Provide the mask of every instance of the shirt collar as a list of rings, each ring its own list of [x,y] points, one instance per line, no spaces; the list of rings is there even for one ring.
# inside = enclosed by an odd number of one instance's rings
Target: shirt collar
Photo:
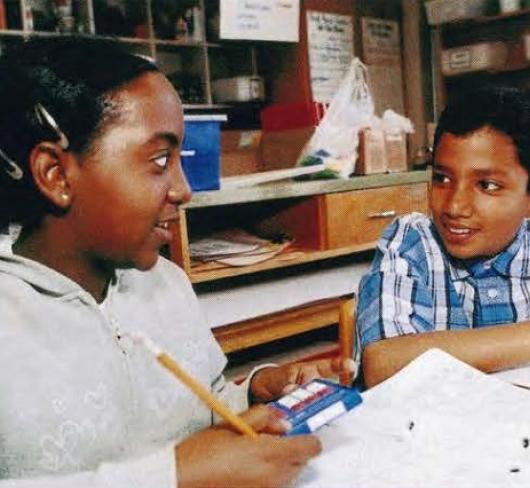
[[[444,253],[445,258],[449,268],[452,280],[463,280],[470,276],[481,272],[487,267],[493,268],[498,274],[507,276],[513,274],[513,269],[509,269],[513,260],[521,248],[528,230],[528,222],[526,219],[518,230],[515,237],[507,248],[492,257],[484,258],[479,258],[472,260],[459,260],[451,257]],[[530,263],[527,259],[524,265],[520,267],[521,277],[530,276]]]

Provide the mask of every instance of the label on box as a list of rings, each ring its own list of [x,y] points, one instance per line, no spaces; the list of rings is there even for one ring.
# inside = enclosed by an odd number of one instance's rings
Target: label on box
[[[463,49],[457,51],[451,52],[449,58],[449,64],[450,68],[456,70],[468,68],[471,66],[471,49]]]
[[[326,380],[318,379],[301,386],[289,394],[269,404],[281,413],[283,417],[291,423],[292,427],[285,435],[293,435],[311,433],[361,403],[362,399],[357,389],[346,387]]]

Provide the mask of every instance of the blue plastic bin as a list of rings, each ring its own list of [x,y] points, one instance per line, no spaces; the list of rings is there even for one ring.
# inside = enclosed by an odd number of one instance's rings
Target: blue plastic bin
[[[184,138],[181,155],[183,170],[193,191],[215,190],[220,188],[220,165],[219,161],[220,147],[220,124],[228,119],[225,115],[184,115],[185,129]]]

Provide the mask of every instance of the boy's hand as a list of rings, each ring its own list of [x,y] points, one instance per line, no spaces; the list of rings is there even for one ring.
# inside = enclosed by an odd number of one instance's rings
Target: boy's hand
[[[176,447],[176,457],[179,488],[219,488],[223,487],[236,488],[277,488],[286,486],[293,482],[309,459],[319,454],[321,448],[319,440],[313,436],[278,437],[265,434],[261,434],[256,440],[237,434],[224,424],[219,425],[194,434]],[[258,432],[266,430],[278,430],[277,417],[272,409],[262,406],[251,409],[241,416]]]
[[[297,363],[276,367],[266,368],[258,371],[252,378],[250,387],[254,399],[259,402],[266,402],[274,399],[293,391],[296,387],[316,378],[330,378],[338,376],[343,371],[353,371],[355,367],[354,360],[335,357],[331,358],[308,362]]]

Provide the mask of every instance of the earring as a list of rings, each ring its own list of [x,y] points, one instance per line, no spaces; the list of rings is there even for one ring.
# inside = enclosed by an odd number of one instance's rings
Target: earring
[[[68,202],[70,198],[68,194],[66,193],[62,193],[61,195],[61,199],[66,203]]]

